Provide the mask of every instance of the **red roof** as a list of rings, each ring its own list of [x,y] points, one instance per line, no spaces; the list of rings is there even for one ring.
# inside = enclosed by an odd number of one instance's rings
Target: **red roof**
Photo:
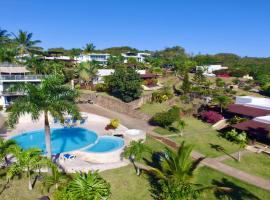
[[[270,114],[270,110],[261,109],[253,107],[246,106],[237,104],[232,104],[228,106],[228,111],[232,113],[235,113],[247,116],[254,117],[269,115]]]
[[[249,121],[242,122],[232,126],[233,127],[240,130],[247,131],[250,133],[255,134],[260,134],[260,135],[262,134],[267,135],[270,128],[270,124],[268,124],[260,122],[253,120],[247,120]]]
[[[158,77],[154,74],[150,73],[146,73],[144,74],[140,74],[140,77],[144,79],[145,78],[154,78]]]

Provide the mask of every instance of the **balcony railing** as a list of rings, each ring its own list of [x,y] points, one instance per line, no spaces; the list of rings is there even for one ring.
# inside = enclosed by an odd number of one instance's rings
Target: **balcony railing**
[[[40,75],[0,75],[0,81],[7,80],[40,80],[46,76]]]

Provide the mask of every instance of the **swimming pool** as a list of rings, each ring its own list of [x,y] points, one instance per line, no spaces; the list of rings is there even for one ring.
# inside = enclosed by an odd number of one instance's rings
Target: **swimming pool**
[[[84,151],[88,152],[101,153],[113,151],[119,149],[124,146],[124,140],[121,138],[113,136],[102,136],[98,138],[98,142],[92,146],[83,150]]]
[[[51,129],[51,136],[52,154],[56,154],[64,152],[67,152],[80,149],[86,147],[86,146],[95,144],[98,140],[98,136],[95,132],[82,128],[77,127],[73,128],[55,128]],[[45,133],[44,129],[40,129],[42,130],[37,130],[29,132],[26,132],[20,135],[16,136],[12,138],[11,139],[15,140],[23,149],[27,149],[35,147],[36,148],[40,148],[45,154],[46,152],[45,139]]]

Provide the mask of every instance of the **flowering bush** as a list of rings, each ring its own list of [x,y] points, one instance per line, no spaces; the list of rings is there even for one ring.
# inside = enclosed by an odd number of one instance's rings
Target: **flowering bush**
[[[110,122],[109,126],[114,129],[115,129],[119,126],[120,122],[120,120],[116,118],[115,119],[111,119]]]
[[[218,113],[214,111],[206,111],[201,113],[201,118],[205,121],[209,123],[213,124],[223,119],[223,116]]]

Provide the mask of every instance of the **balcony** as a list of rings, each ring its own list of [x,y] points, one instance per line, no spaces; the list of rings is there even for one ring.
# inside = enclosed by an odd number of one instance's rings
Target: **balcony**
[[[40,82],[42,78],[46,77],[42,75],[0,75],[0,82]]]

